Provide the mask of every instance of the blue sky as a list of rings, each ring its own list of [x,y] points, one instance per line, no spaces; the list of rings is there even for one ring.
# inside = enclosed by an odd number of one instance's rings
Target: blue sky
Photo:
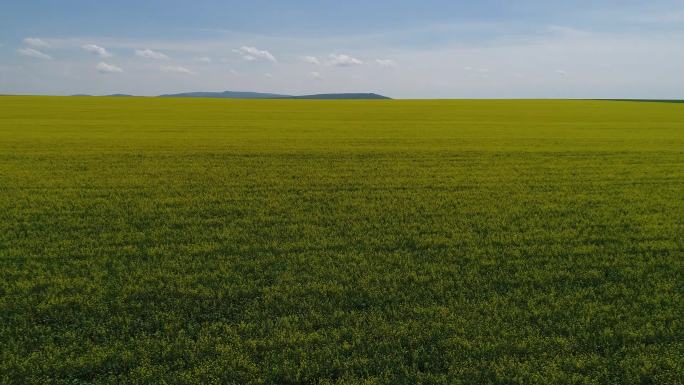
[[[404,98],[498,98],[520,97],[597,98],[602,97],[665,98],[684,98],[684,1],[580,0],[556,1],[527,0],[441,1],[434,0],[262,1],[169,0],[141,1],[120,0],[113,2],[55,0],[0,2],[0,92],[25,94],[128,93],[143,95],[196,90],[251,90],[299,94],[326,92],[377,92]]]

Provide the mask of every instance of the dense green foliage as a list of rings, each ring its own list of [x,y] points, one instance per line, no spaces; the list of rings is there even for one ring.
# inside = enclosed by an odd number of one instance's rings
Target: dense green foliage
[[[684,257],[684,104],[595,101],[261,101],[131,98],[1,97],[0,106],[0,384],[359,384],[684,384],[684,327],[682,316]]]

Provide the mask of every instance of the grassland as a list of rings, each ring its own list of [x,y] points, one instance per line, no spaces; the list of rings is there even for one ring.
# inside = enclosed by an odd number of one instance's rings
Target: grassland
[[[684,367],[684,252],[684,104],[605,101],[251,101],[127,98],[1,97],[0,114],[0,384],[683,384]]]

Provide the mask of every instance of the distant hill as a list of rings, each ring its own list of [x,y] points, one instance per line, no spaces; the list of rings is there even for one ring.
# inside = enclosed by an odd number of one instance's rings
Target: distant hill
[[[125,94],[117,93],[118,94],[103,95],[101,96],[110,97],[133,97],[134,95]],[[69,96],[78,97],[90,97],[94,95],[86,94],[74,94]]]
[[[303,95],[289,95],[269,93],[248,92],[234,91],[226,91],[222,92],[194,92],[160,95],[160,97],[193,98],[221,98],[244,99],[317,99],[326,100],[343,99],[391,99],[388,97],[373,93],[339,93],[325,94]]]
[[[318,94],[310,95],[296,96],[286,97],[289,99],[391,99],[391,98],[381,95],[373,93],[340,93],[336,94]]]
[[[285,95],[269,93],[248,92],[234,91],[225,91],[223,92],[192,92],[160,95],[160,97],[193,98],[222,98],[245,99],[266,99],[287,98],[291,96]]]
[[[617,101],[638,102],[648,102],[667,103],[684,103],[684,100],[674,99],[599,99],[598,100],[613,101]]]

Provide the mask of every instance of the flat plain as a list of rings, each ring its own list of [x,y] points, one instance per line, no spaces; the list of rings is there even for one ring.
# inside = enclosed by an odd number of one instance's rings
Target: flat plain
[[[684,104],[617,101],[492,100],[466,101],[255,101],[188,99],[0,96],[0,384],[683,384],[684,367]]]

